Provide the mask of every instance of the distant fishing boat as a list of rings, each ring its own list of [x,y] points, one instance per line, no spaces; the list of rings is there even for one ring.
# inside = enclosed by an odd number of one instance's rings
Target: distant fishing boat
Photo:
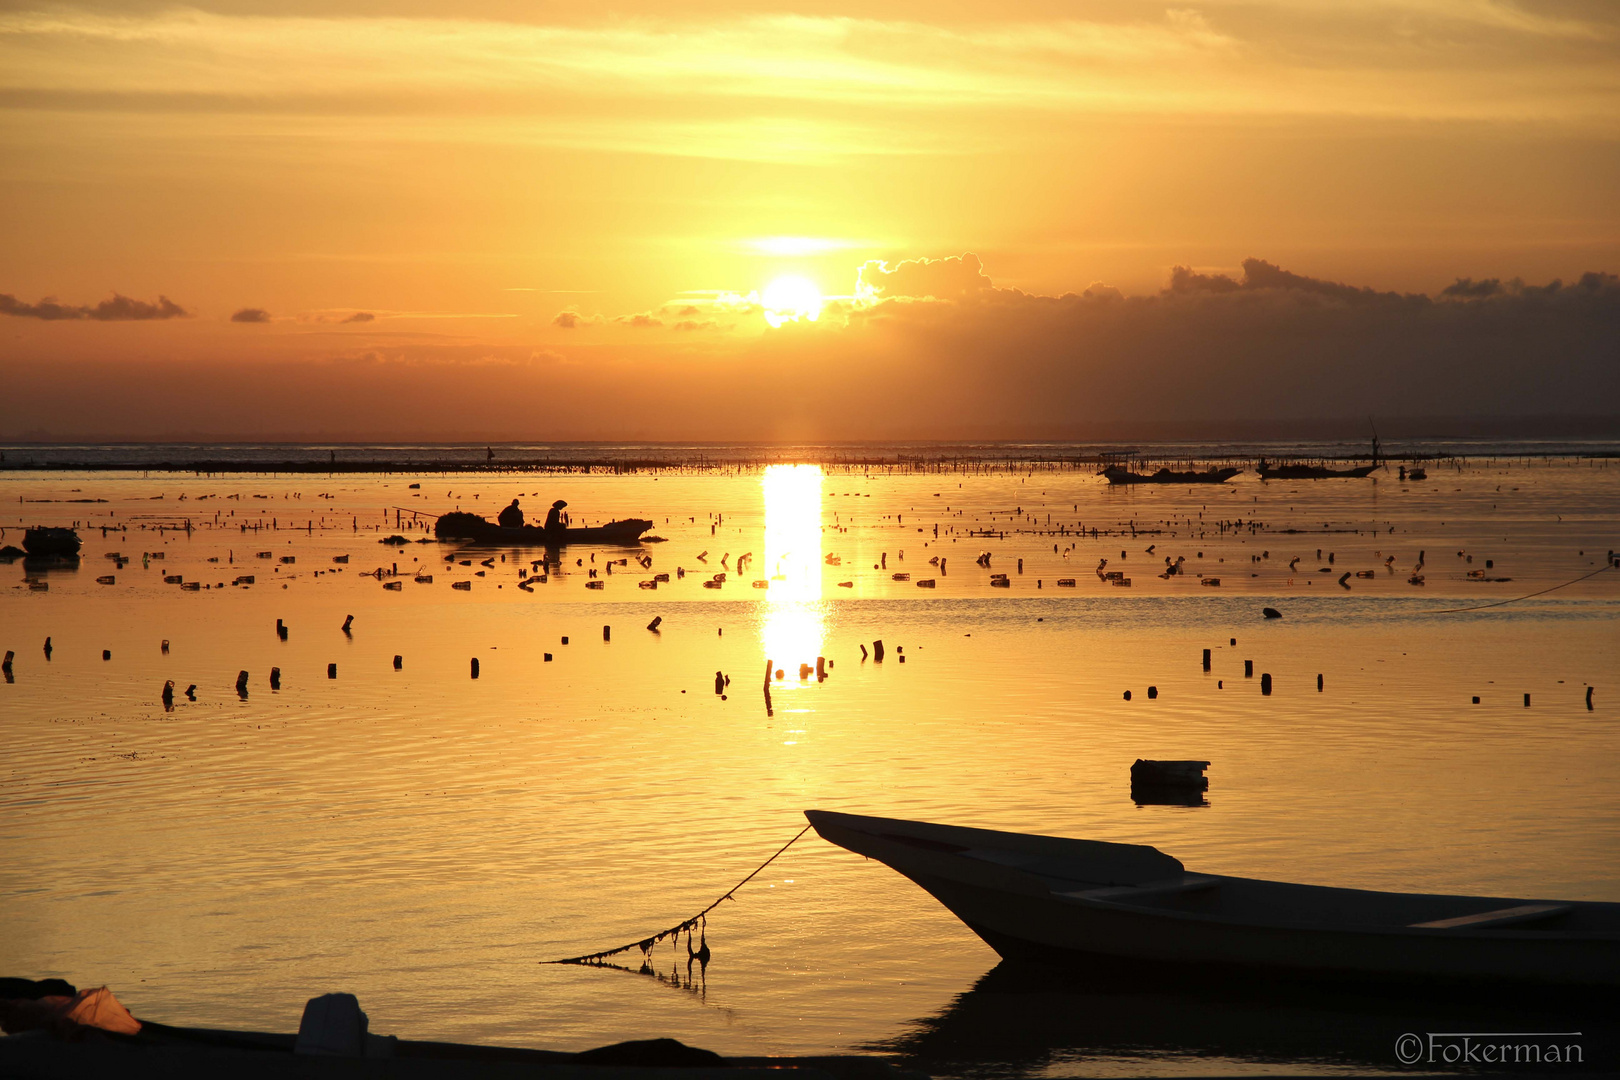
[[[812,810],[805,814],[824,840],[885,863],[929,892],[1005,958],[1114,966],[1246,970],[1274,977],[1620,986],[1620,903],[1377,892],[1188,873],[1180,861],[1146,846],[1022,834]]]
[[[600,526],[553,529],[530,525],[503,527],[478,515],[462,512],[454,512],[440,516],[435,525],[435,535],[441,539],[464,539],[478,542],[557,547],[580,543],[590,543],[610,545],[632,545],[640,542],[643,535],[653,527],[653,521],[645,519],[630,519],[610,522]]]
[[[1297,463],[1268,463],[1263,457],[1257,464],[1257,471],[1262,479],[1292,480],[1334,478],[1365,478],[1382,466],[1379,460],[1380,443],[1375,431],[1372,441],[1372,461],[1370,465],[1341,469],[1330,468],[1326,466]]]
[[[1370,465],[1345,469],[1336,469],[1320,466],[1294,463],[1272,464],[1261,458],[1257,465],[1257,471],[1262,479],[1296,480],[1301,479],[1344,478],[1363,478],[1368,476],[1381,466],[1376,461]]]
[[[1211,468],[1201,471],[1173,471],[1164,466],[1152,474],[1144,474],[1131,471],[1121,465],[1112,464],[1105,467],[1100,473],[1113,485],[1148,484],[1173,484],[1222,483],[1241,473],[1243,469],[1236,467]]]
[[[81,547],[81,540],[74,529],[55,527],[33,527],[25,530],[23,542],[23,547],[28,556],[70,558],[77,557]]]

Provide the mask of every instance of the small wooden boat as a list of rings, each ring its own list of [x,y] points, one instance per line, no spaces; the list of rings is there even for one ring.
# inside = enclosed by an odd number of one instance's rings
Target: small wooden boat
[[[1188,873],[1181,862],[1151,847],[1023,834],[809,810],[805,814],[823,839],[891,866],[929,892],[1004,957],[1112,967],[1233,970],[1304,979],[1518,983],[1597,987],[1620,987],[1620,903],[1377,892]]]
[[[1330,468],[1326,466],[1297,463],[1269,463],[1263,458],[1257,462],[1257,471],[1263,480],[1292,480],[1338,478],[1365,478],[1381,467],[1382,463],[1379,458],[1380,442],[1374,430],[1372,441],[1371,465],[1342,469]]]
[[[606,545],[636,545],[655,523],[646,519],[628,519],[591,527],[573,527],[550,530],[537,526],[503,527],[480,516],[461,511],[440,516],[435,526],[435,535],[441,539],[463,539],[484,543],[555,547],[583,543]]]
[[[1274,464],[1261,459],[1257,465],[1257,471],[1263,480],[1288,480],[1338,478],[1364,478],[1370,475],[1381,466],[1376,461],[1370,465],[1344,469],[1335,469],[1322,466],[1294,463]]]
[[[48,527],[36,527],[26,529],[23,542],[23,547],[29,557],[47,556],[62,558],[77,558],[81,547],[81,541],[75,530],[70,528]]]
[[[1106,466],[1101,473],[1113,485],[1145,484],[1178,484],[1223,483],[1242,472],[1242,468],[1232,467],[1212,468],[1201,471],[1173,471],[1166,467],[1149,474],[1133,472],[1118,464]]]

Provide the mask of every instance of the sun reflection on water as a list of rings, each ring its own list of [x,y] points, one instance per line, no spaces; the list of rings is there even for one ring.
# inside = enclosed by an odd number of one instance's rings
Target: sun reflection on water
[[[795,673],[800,663],[813,663],[823,647],[821,499],[823,473],[815,465],[775,465],[765,468],[761,478],[765,515],[764,554],[758,569],[771,581],[761,617],[761,642],[766,657],[783,670]]]

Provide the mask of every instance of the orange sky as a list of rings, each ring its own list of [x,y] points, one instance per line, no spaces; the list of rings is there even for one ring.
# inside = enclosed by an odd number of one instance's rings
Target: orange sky
[[[0,403],[0,434],[476,437],[486,415],[510,438],[955,436],[985,416],[985,386],[1025,386],[996,405],[995,432],[1114,419],[1189,419],[1212,407],[1206,388],[1177,398],[1181,362],[1255,378],[1301,365],[1342,378],[1402,347],[1393,393],[1354,406],[1444,415],[1455,388],[1444,380],[1413,397],[1428,372],[1466,379],[1467,352],[1440,355],[1460,337],[1513,344],[1495,395],[1467,395],[1459,412],[1620,412],[1612,361],[1617,290],[1597,278],[1587,300],[1550,307],[1511,289],[1454,293],[1412,327],[1395,309],[1273,278],[1188,313],[1167,290],[1175,266],[1244,282],[1243,260],[1257,257],[1307,279],[1437,297],[1457,279],[1575,283],[1585,271],[1620,271],[1620,8],[1608,0],[1223,0],[1178,8],[1134,2],[814,5],[554,5],[506,2],[213,0],[189,7],[125,0],[85,7],[21,2],[0,9],[0,369],[15,391]],[[830,400],[766,424],[767,397],[705,403],[694,384],[815,377],[853,394],[863,383],[852,357],[902,400],[870,413]],[[983,284],[949,297],[856,285],[863,265],[969,254],[982,266]],[[1331,380],[1299,378],[1286,396],[1236,395],[1220,407],[1249,417],[1337,415]],[[818,322],[768,326],[756,296],[782,275],[807,277],[831,300]],[[1115,413],[1086,391],[1120,367],[1162,371],[1170,400],[1114,387]],[[1329,308],[1297,325],[1254,306],[1278,291]],[[1551,359],[1573,364],[1542,401],[1526,399]],[[1153,315],[1107,316],[1113,302],[1156,304]],[[1092,287],[1097,310],[1053,306]],[[188,396],[218,422],[171,414]],[[320,387],[361,395],[338,410]],[[1200,354],[1221,327],[1243,336]],[[184,316],[155,315],[162,296]]]

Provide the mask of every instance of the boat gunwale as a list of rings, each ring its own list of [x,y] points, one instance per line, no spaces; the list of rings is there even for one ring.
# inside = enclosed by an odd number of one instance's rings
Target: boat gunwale
[[[1053,891],[1053,900],[1105,910],[1132,912],[1157,918],[1166,917],[1179,921],[1288,931],[1305,930],[1316,932],[1370,934],[1380,936],[1392,934],[1449,940],[1482,937],[1492,940],[1620,940],[1620,929],[1575,931],[1561,930],[1529,930],[1518,927],[1493,928],[1438,928],[1399,924],[1257,921],[1252,918],[1161,907],[1141,902],[1130,903],[1127,895],[1117,900],[1076,896]],[[1233,882],[1314,890],[1348,896],[1368,895],[1386,899],[1434,900],[1451,898],[1507,904],[1555,904],[1567,906],[1572,912],[1591,905],[1620,907],[1612,902],[1533,899],[1454,894],[1406,893],[1236,877],[1230,875],[1198,874],[1219,884]]]
[[[1181,923],[1278,931],[1403,937],[1421,940],[1462,940],[1563,942],[1568,941],[1620,941],[1620,928],[1579,930],[1527,929],[1522,926],[1434,928],[1402,923],[1301,922],[1208,912],[1193,911],[1130,901],[1128,894],[1112,899],[1077,896],[1052,889],[1047,875],[1005,864],[1001,868],[1041,883],[1052,901],[1110,913],[1129,913],[1148,918],[1168,918]],[[1582,911],[1611,911],[1620,917],[1620,902],[1489,896],[1473,894],[1402,892],[1282,881],[1188,871],[1183,867],[1183,874],[1212,879],[1215,889],[1226,883],[1304,891],[1343,898],[1370,897],[1382,902],[1408,901],[1435,904],[1452,899],[1461,904],[1523,905],[1543,903],[1567,905],[1569,915]],[[1037,840],[1060,841],[1075,839],[858,815],[829,811],[808,811],[806,816],[831,814],[881,827],[897,824]],[[944,877],[928,870],[907,871],[880,855],[856,852],[878,860],[933,893],[916,875]],[[899,842],[882,832],[841,822],[828,823],[888,844]],[[932,854],[976,864],[998,865],[960,852],[934,850]],[[1117,844],[1111,841],[1081,841],[1158,851],[1147,845]],[[954,881],[956,885],[978,888],[989,887],[968,881]],[[981,837],[974,850],[986,850]]]

